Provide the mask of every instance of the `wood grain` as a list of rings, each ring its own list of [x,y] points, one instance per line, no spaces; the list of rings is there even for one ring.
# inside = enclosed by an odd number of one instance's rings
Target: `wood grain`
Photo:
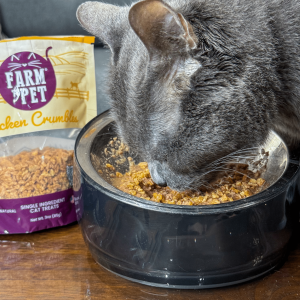
[[[179,299],[232,300],[294,300],[300,299],[300,234],[295,234],[295,240],[288,258],[282,267],[262,278],[232,287],[207,290],[174,290],[149,287],[127,281],[105,270],[96,264],[89,253],[81,236],[78,224],[74,224],[69,226],[27,235],[16,235],[0,236],[0,299],[8,300],[13,299],[48,300],[55,299],[84,299],[89,300],[93,299],[134,300],[175,300]]]

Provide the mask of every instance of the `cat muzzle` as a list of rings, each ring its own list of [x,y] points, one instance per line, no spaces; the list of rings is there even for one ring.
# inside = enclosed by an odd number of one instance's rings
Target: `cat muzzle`
[[[163,168],[160,162],[156,161],[152,161],[154,162],[149,162],[148,165],[151,176],[154,182],[160,186],[167,186],[167,183],[165,179],[164,180],[163,172]]]

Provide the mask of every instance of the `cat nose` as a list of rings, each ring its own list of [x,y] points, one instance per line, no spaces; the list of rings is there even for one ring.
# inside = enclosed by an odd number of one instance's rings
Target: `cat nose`
[[[164,178],[163,173],[163,169],[161,163],[157,161],[153,161],[153,162],[148,163],[149,170],[153,181],[160,186],[166,186],[167,184],[165,179]]]

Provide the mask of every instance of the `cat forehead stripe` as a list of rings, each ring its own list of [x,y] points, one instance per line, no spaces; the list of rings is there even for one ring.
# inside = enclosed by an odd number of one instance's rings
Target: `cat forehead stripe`
[[[27,59],[30,59],[32,55],[36,60],[36,57],[34,53],[32,53],[34,52],[30,53]]]
[[[17,60],[20,60],[17,56],[13,55],[11,56],[11,60],[12,62],[15,57]]]

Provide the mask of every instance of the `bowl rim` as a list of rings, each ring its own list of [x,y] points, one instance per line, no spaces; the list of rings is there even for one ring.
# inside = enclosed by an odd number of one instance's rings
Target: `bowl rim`
[[[234,212],[246,208],[252,207],[267,202],[275,197],[284,191],[299,170],[297,170],[287,181],[284,177],[291,164],[289,157],[289,151],[284,141],[282,141],[287,150],[287,161],[285,169],[281,177],[265,190],[259,193],[249,197],[231,202],[211,205],[197,205],[193,206],[158,203],[133,196],[122,191],[113,186],[103,179],[95,170],[90,160],[90,150],[93,141],[98,132],[113,121],[113,119],[110,115],[110,110],[106,110],[94,118],[83,127],[76,139],[74,151],[74,160],[80,172],[81,176],[95,188],[109,197],[126,204],[145,209],[165,213],[198,215],[207,214],[217,214],[221,212]],[[88,136],[90,143],[84,143],[88,146],[86,154],[89,158],[91,168],[98,176],[99,182],[90,177],[81,165],[82,160],[78,154],[78,145],[88,130],[92,130],[95,123],[106,117],[112,120],[102,127],[99,127]],[[102,182],[111,187],[109,189],[100,184]],[[275,132],[274,132],[277,136],[279,135]]]

